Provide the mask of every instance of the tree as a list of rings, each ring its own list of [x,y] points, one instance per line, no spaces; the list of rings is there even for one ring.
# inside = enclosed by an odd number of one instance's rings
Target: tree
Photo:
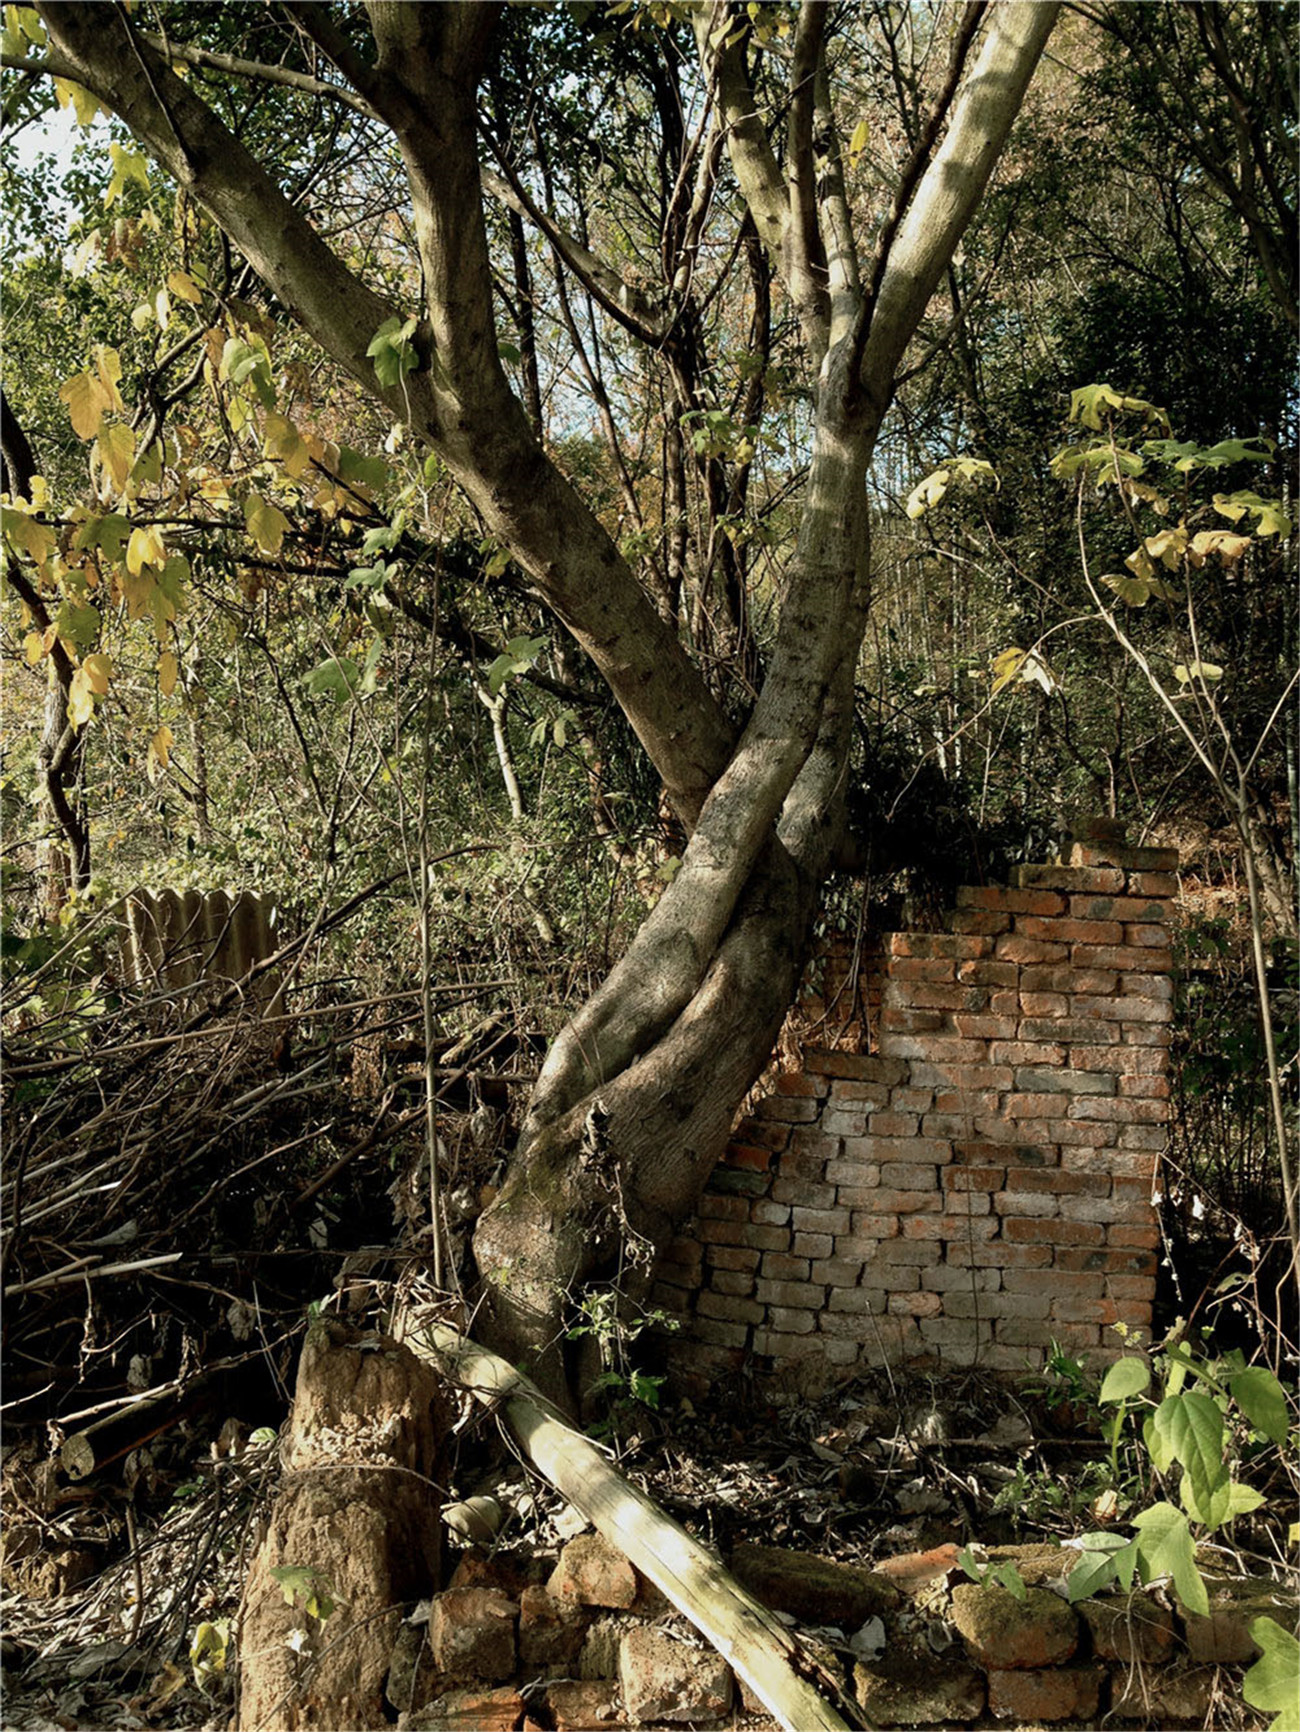
[[[631,28],[661,35],[650,69],[697,63],[700,84],[664,141],[660,280],[640,283],[549,214],[541,172],[501,183],[480,162],[479,90],[508,71],[503,45],[522,28],[544,45],[552,9],[504,18],[498,5],[415,6],[372,0],[363,11],[308,4],[283,8],[295,34],[281,63],[253,62],[146,31],[123,9],[61,2],[38,5],[49,45],[14,64],[73,83],[115,112],[188,198],[211,216],[286,313],[392,418],[435,451],[485,525],[606,681],[653,764],[687,841],[680,866],[622,958],[553,1044],[536,1086],[507,1180],[475,1237],[492,1335],[512,1352],[534,1351],[555,1388],[567,1294],[593,1280],[643,1292],[655,1251],[693,1205],[744,1094],[765,1061],[798,981],[817,893],[843,842],[843,783],[852,726],[854,671],[869,604],[866,476],[907,346],[985,190],[1059,9],[1053,2],[964,6],[951,26],[951,49],[868,255],[845,168],[864,148],[858,127],[846,153],[838,142],[850,93],[836,87],[836,30],[870,22],[868,10],[836,18],[827,6],[652,5],[632,11]],[[569,278],[634,340],[668,358],[670,417],[679,436],[704,388],[692,369],[690,330],[700,311],[694,279],[706,224],[746,252],[755,285],[773,275],[804,354],[809,458],[793,549],[780,575],[781,607],[760,690],[743,718],[730,716],[684,644],[671,559],[665,592],[652,594],[539,438],[502,369],[484,183],[539,227]],[[408,315],[341,255],[181,70],[186,64],[253,81],[259,124],[241,130],[270,137],[277,86],[305,90],[363,116],[399,152],[423,286],[418,312]],[[588,13],[585,54],[619,53],[630,7]],[[661,116],[680,101],[666,72],[658,83]],[[165,10],[183,36],[190,8]],[[516,251],[515,291],[528,294]]]

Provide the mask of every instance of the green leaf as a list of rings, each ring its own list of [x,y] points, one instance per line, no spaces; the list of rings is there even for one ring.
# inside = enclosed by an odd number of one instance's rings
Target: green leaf
[[[1250,1633],[1263,1652],[1242,1678],[1242,1697],[1249,1705],[1277,1716],[1270,1725],[1269,1732],[1300,1732],[1300,1643],[1294,1635],[1270,1618],[1261,1617],[1251,1622]]]
[[[1130,1399],[1144,1391],[1150,1384],[1150,1369],[1144,1360],[1134,1357],[1123,1357],[1110,1366],[1102,1383],[1098,1398],[1103,1403]]]
[[[367,350],[367,356],[373,359],[376,374],[381,385],[388,388],[398,385],[405,374],[415,369],[419,363],[419,358],[411,342],[418,324],[417,317],[413,315],[403,322],[395,316],[384,322],[375,334]]]
[[[1196,1500],[1203,1505],[1228,1475],[1223,1452],[1223,1417],[1214,1399],[1194,1391],[1186,1391],[1166,1398],[1157,1409],[1154,1422],[1156,1431],[1166,1438],[1173,1456],[1191,1475]]]
[[[347,702],[357,691],[361,683],[362,675],[355,661],[350,658],[329,657],[304,675],[303,684],[312,696],[327,696],[340,704]]]
[[[383,458],[365,455],[342,443],[339,447],[337,472],[342,479],[352,485],[374,489],[382,488],[390,480],[392,473],[390,466]]]
[[[114,141],[110,146],[110,158],[113,172],[104,199],[105,207],[111,206],[131,181],[136,181],[147,194],[150,189],[146,154],[131,151]]]
[[[289,520],[283,512],[260,494],[255,492],[250,494],[245,503],[244,512],[248,532],[259,548],[271,556],[277,555],[280,551],[285,533],[289,527]]]
[[[279,1582],[286,1605],[293,1607],[300,1602],[308,1616],[323,1621],[333,1613],[337,1605],[327,1578],[315,1569],[305,1566],[271,1567],[269,1573]]]
[[[1089,1597],[1116,1579],[1116,1551],[1084,1549],[1079,1560],[1067,1577],[1067,1595],[1071,1603]]]
[[[1281,1444],[1286,1441],[1289,1428],[1289,1414],[1285,1394],[1277,1378],[1265,1367],[1250,1367],[1230,1376],[1229,1386],[1233,1399],[1254,1428],[1275,1443]]]
[[[1187,1519],[1183,1512],[1163,1500],[1153,1505],[1135,1518],[1132,1525],[1139,1530],[1138,1561],[1143,1583],[1149,1582],[1159,1576],[1169,1576],[1173,1581],[1180,1598],[1188,1610],[1208,1616],[1209,1604],[1205,1585],[1196,1566],[1195,1549]]]
[[[1215,494],[1213,501],[1214,510],[1234,523],[1238,522],[1248,511],[1256,515],[1257,521],[1255,532],[1258,537],[1280,536],[1284,538],[1290,534],[1293,526],[1291,518],[1276,501],[1265,499],[1253,492],[1238,491],[1229,495]]]
[[[1079,388],[1071,392],[1069,418],[1094,431],[1100,431],[1114,411],[1140,414],[1145,421],[1162,425],[1168,430],[1169,423],[1167,413],[1144,399],[1118,394],[1106,383]]]

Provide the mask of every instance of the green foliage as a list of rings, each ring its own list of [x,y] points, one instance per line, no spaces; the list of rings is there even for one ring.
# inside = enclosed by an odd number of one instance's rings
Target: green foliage
[[[957,1554],[957,1561],[969,1579],[977,1584],[991,1583],[1002,1587],[1020,1602],[1027,1599],[1027,1586],[1014,1563],[1008,1560],[990,1564],[978,1556],[975,1548],[967,1546]]]
[[[385,321],[376,332],[367,350],[367,355],[373,359],[376,375],[382,387],[389,388],[399,385],[406,374],[415,370],[419,364],[419,357],[412,340],[418,327],[418,318],[414,314],[403,321],[395,316]]]
[[[323,1622],[331,1616],[338,1606],[329,1579],[319,1571],[309,1566],[281,1566],[271,1568],[269,1572],[280,1586],[286,1606],[301,1608],[309,1618]]]
[[[1242,1681],[1242,1696],[1249,1705],[1273,1716],[1267,1732],[1300,1732],[1300,1644],[1295,1635],[1269,1618],[1258,1618],[1251,1623],[1251,1634],[1263,1652],[1245,1674]]]

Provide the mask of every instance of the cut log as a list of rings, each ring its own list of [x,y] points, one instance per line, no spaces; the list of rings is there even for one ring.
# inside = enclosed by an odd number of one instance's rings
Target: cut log
[[[291,1425],[284,1449],[285,1477],[246,1583],[241,1616],[238,1732],[363,1732],[389,1724],[383,1690],[405,1603],[430,1594],[438,1585],[439,1535],[436,1455],[445,1434],[444,1405],[427,1363],[385,1335],[359,1335],[334,1318],[314,1321],[303,1347]]]
[[[572,1426],[529,1380],[498,1356],[476,1345],[445,1325],[411,1319],[401,1337],[412,1351],[500,1414],[537,1469],[689,1619],[788,1732],[845,1732],[868,1724],[831,1674],[806,1652],[780,1621],[724,1569],[715,1557],[615,1469],[595,1445]]]

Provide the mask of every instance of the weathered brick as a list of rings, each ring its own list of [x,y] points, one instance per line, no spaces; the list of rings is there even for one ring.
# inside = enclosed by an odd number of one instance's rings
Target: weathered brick
[[[865,1104],[883,1107],[891,1100],[892,1085],[860,1080],[840,1079],[831,1084],[830,1098],[837,1103]]]
[[[1048,916],[1064,913],[1067,905],[1064,895],[1044,890],[1030,890],[1008,889],[998,886],[960,887],[956,899],[959,908],[988,909],[1022,915]]]
[[[766,1148],[778,1152],[786,1147],[790,1134],[789,1125],[749,1118],[743,1121],[737,1132],[737,1141],[752,1147]]]
[[[795,1205],[805,1204],[815,1208],[829,1208],[836,1204],[835,1186],[823,1183],[812,1183],[800,1177],[786,1177],[784,1173],[773,1182],[771,1193],[773,1202]]]
[[[755,1297],[764,1304],[774,1308],[781,1307],[796,1310],[820,1310],[825,1303],[826,1288],[808,1283],[761,1280],[757,1283]],[[768,1319],[774,1327],[787,1328],[787,1324],[778,1322],[774,1314]]]
[[[932,1290],[946,1293],[979,1291],[986,1294],[999,1290],[1001,1283],[1001,1272],[997,1269],[955,1265],[951,1263],[944,1263],[926,1270],[925,1279],[926,1286]]]
[[[993,1337],[993,1326],[990,1322],[945,1317],[921,1318],[918,1326],[923,1340],[929,1345],[968,1349],[973,1352],[976,1346],[991,1341]]]
[[[733,1242],[742,1244],[761,1251],[782,1250],[788,1248],[790,1241],[790,1234],[787,1228],[766,1226],[755,1223],[745,1223],[741,1229],[742,1238]]]
[[[1066,1059],[1066,1048],[1059,1043],[1028,1041],[1012,1039],[993,1043],[989,1050],[990,1060],[994,1063],[1014,1066],[1039,1064],[1044,1065],[1063,1065]]]
[[[1004,911],[992,910],[958,909],[946,916],[949,930],[956,934],[975,935],[992,935],[1007,930],[1011,924],[1011,913]]]
[[[1166,1076],[1121,1076],[1119,1080],[1119,1093],[1121,1097],[1145,1098],[1165,1101],[1169,1099],[1171,1090],[1170,1079]]]
[[[793,1207],[791,1223],[796,1232],[807,1232],[825,1234],[833,1234],[849,1230],[850,1213],[847,1207],[803,1207],[797,1204]]]
[[[891,960],[889,967],[889,978],[893,980],[914,981],[953,981],[956,977],[956,965],[954,959],[938,957],[900,957]]]
[[[1056,1219],[1042,1220],[1012,1217],[1003,1222],[1003,1236],[1006,1241],[1016,1243],[1035,1243],[1067,1246],[1102,1245],[1105,1239],[1105,1229],[1100,1225],[1085,1222]]]
[[[1096,1021],[1066,1017],[1059,1019],[1026,1018],[1021,1021],[1018,1033],[1021,1041],[1088,1042],[1098,1044],[1120,1042],[1119,1029]]]
[[[921,1114],[929,1110],[933,1104],[933,1091],[929,1089],[906,1086],[894,1089],[891,1093],[889,1103],[894,1111]]]
[[[965,1039],[996,1040],[1012,1040],[1018,1032],[1018,1018],[1016,1014],[1002,1014],[954,1012],[949,1019],[956,1034]]]
[[[1028,938],[1039,939],[1057,943],[1076,943],[1100,945],[1121,943],[1123,931],[1120,921],[1101,918],[1068,918],[1046,919],[1027,916],[1016,918],[1015,931]]]
[[[997,1340],[1006,1345],[1043,1345],[1045,1336],[1049,1335],[1062,1346],[1082,1350],[1092,1350],[1100,1346],[1102,1331],[1098,1325],[1071,1323],[1050,1324],[1043,1320],[1000,1319],[995,1324]]]
[[[796,1258],[821,1259],[831,1256],[835,1244],[834,1236],[828,1233],[812,1233],[795,1231],[791,1252]]]
[[[1134,1151],[1115,1149],[1107,1138],[1097,1146],[1070,1146],[1062,1151],[1062,1167],[1071,1172],[1110,1176],[1117,1174],[1135,1177],[1150,1176],[1153,1164],[1153,1156],[1145,1151]]]
[[[992,1239],[998,1235],[999,1219],[990,1213],[981,1213],[972,1208],[969,1213],[955,1214],[917,1214],[906,1217],[902,1223],[902,1238],[907,1239],[932,1239],[945,1242],[958,1237],[976,1240]],[[980,1199],[988,1209],[987,1199]]]
[[[889,1297],[888,1290],[881,1288],[846,1288],[833,1290],[830,1295],[829,1309],[832,1313],[859,1316],[874,1312],[882,1313],[886,1311]]]
[[[949,1243],[946,1249],[946,1261],[949,1266],[1002,1270],[1004,1286],[1009,1270],[1043,1269],[1053,1261],[1052,1247],[1047,1244],[1010,1243],[997,1240],[972,1246],[958,1242]]]
[[[1021,970],[1020,986],[1022,991],[1037,991],[1067,993],[1073,991],[1106,992],[1113,991],[1118,977],[1115,970],[1083,970],[1068,964],[1029,965]]]
[[[933,1112],[924,1116],[921,1122],[921,1131],[926,1138],[938,1140],[964,1138],[970,1126],[970,1115],[966,1113],[947,1113]]]
[[[790,1205],[773,1202],[770,1198],[760,1198],[753,1201],[750,1208],[750,1219],[759,1224],[773,1226],[783,1226],[790,1222]]]
[[[724,1220],[704,1220],[699,1222],[696,1231],[701,1241],[709,1245],[725,1245],[738,1246],[745,1242],[747,1232],[751,1233],[758,1230],[741,1222]]]
[[[697,1208],[697,1212],[700,1218],[706,1220],[740,1220],[748,1218],[751,1205],[749,1199],[739,1196],[710,1193],[705,1193],[700,1199]]]
[[[1129,871],[1155,871],[1174,872],[1178,865],[1178,852],[1174,849],[1131,846],[1098,842],[1073,843],[1070,850],[1070,864],[1084,867],[1117,866]]]
[[[945,1088],[935,1091],[933,1103],[935,1112],[950,1115],[959,1115],[966,1121],[974,1115],[996,1113],[1000,1105],[1000,1092],[982,1087],[978,1089]],[[1006,1086],[1010,1087],[1011,1073],[1007,1067],[998,1067],[998,1074],[1007,1076]]]
[[[889,1085],[904,1082],[907,1067],[894,1061],[882,1058],[878,1055],[819,1050],[810,1050],[805,1054],[804,1067],[808,1072],[830,1078],[875,1081]]]
[[[1166,950],[1170,942],[1167,926],[1151,923],[1126,923],[1124,930],[1124,942],[1126,946],[1158,951]],[[1147,967],[1154,967],[1155,963],[1149,963]]]
[[[854,1211],[852,1217],[852,1232],[857,1236],[875,1236],[872,1229],[863,1227],[863,1221],[878,1222],[881,1217],[888,1219],[891,1215],[917,1213],[938,1212],[942,1205],[938,1189],[923,1190],[919,1189],[895,1190],[882,1187],[879,1191],[873,1193],[872,1211],[868,1216]]]
[[[991,946],[984,936],[931,932],[895,933],[889,936],[887,948],[891,957],[940,957],[964,960],[982,957],[990,954]]]
[[[1036,964],[1062,962],[1069,956],[1069,946],[1064,942],[1049,942],[1015,933],[998,936],[994,944],[998,960],[1020,964]]]
[[[945,1189],[958,1193],[988,1193],[1002,1188],[1006,1175],[1006,1167],[971,1167],[960,1165],[944,1169],[942,1177]]]
[[[697,1317],[690,1326],[691,1342],[698,1342],[713,1346],[732,1348],[744,1348],[749,1338],[748,1329],[743,1325],[723,1322],[705,1317]]]
[[[1081,1095],[1111,1096],[1115,1094],[1116,1086],[1114,1077],[1110,1074],[1061,1068],[1024,1066],[1016,1069],[1014,1083],[1015,1089],[1031,1093],[1035,1091]]]
[[[1151,1206],[1148,1198],[1068,1196],[1061,1199],[1060,1213],[1064,1219],[1085,1220],[1106,1224],[1117,1223],[1140,1225],[1146,1224],[1151,1219]]]
[[[1076,1721],[1096,1724],[1101,1688],[1106,1676],[1105,1668],[1096,1663],[1039,1670],[990,1670],[988,1674],[988,1706],[990,1714],[997,1719],[1011,1720],[1022,1726],[1041,1722]]]
[[[1167,1124],[1151,1125],[1131,1125],[1120,1128],[1117,1140],[1118,1148],[1128,1154],[1141,1154],[1151,1157],[1163,1152],[1168,1143],[1169,1131]]]
[[[764,1121],[791,1124],[816,1122],[822,1113],[822,1102],[812,1098],[774,1095],[766,1098],[758,1105],[757,1116]]]
[[[1005,961],[980,960],[959,964],[956,978],[964,983],[995,988],[1014,988],[1018,983],[1019,968],[1015,962]]]
[[[1003,1111],[1008,1119],[1049,1118],[1061,1112],[1063,1103],[1059,1095],[1039,1093],[1014,1093],[1007,1096],[1003,1104]]]
[[[762,1173],[769,1171],[774,1161],[774,1151],[739,1142],[731,1142],[727,1147],[724,1153],[722,1164],[729,1169]]]
[[[933,1086],[937,1091],[954,1090],[965,1095],[986,1091],[996,1093],[1010,1087],[1012,1082],[1012,1070],[1010,1066],[984,1063],[976,1065],[917,1062],[913,1067],[915,1080]],[[936,1094],[936,1106],[943,1106]]]
[[[1131,1301],[1150,1302],[1155,1298],[1156,1285],[1155,1276],[1129,1275],[1112,1275],[1107,1278],[1107,1295],[1119,1301]]]
[[[750,1273],[740,1271],[714,1270],[709,1283],[712,1290],[719,1293],[740,1297],[751,1297],[755,1292],[755,1277]]]
[[[798,1172],[815,1178],[818,1172],[817,1164],[836,1158],[841,1152],[841,1138],[826,1135],[819,1129],[798,1126],[792,1134],[790,1148],[779,1163],[782,1173]]]
[[[762,1258],[761,1275],[769,1280],[784,1281],[807,1281],[809,1277],[809,1261],[784,1252],[768,1252]]]
[[[850,1234],[836,1236],[836,1257],[849,1257],[866,1258],[874,1255],[879,1243],[898,1236],[900,1229],[900,1220],[897,1214],[879,1215],[864,1213],[860,1214],[854,1211],[855,1226]]]
[[[1095,1324],[1100,1328],[1109,1328],[1121,1320],[1120,1309],[1113,1299],[1091,1300],[1071,1294],[1055,1296],[1051,1303],[1051,1319],[1053,1323]]]
[[[917,1290],[909,1293],[890,1293],[887,1302],[887,1310],[890,1314],[923,1317],[936,1317],[944,1312],[944,1301],[938,1293]]]
[[[787,1096],[823,1098],[828,1094],[830,1086],[828,1078],[808,1074],[802,1071],[782,1072],[775,1080],[776,1093]]]
[[[1092,1120],[1068,1119],[1049,1121],[1043,1128],[1053,1141],[1067,1147],[1085,1147],[1097,1150],[1109,1148],[1115,1141],[1115,1126]],[[1061,1165],[1068,1165],[1063,1154]],[[1075,1170],[1098,1170],[1093,1167]]]
[[[871,1113],[867,1127],[867,1132],[870,1136],[899,1137],[911,1137],[917,1134],[919,1122],[919,1115],[888,1111],[879,1111]]]
[[[1097,898],[1084,895],[1070,897],[1070,914],[1072,918],[1090,921],[1132,923],[1165,922],[1169,919],[1169,902],[1165,899],[1130,897]],[[1115,939],[1098,939],[1093,942],[1119,942]],[[1080,942],[1090,942],[1085,937]]]
[[[1136,1049],[1119,1043],[1111,1047],[1078,1045],[1071,1047],[1068,1055],[1070,1067],[1090,1071],[1102,1070],[1129,1075],[1163,1075],[1168,1067],[1167,1053],[1159,1049],[1143,1048]]]
[[[986,1056],[986,1047],[983,1042],[945,1035],[939,1035],[928,1038],[882,1031],[880,1039],[881,1049],[893,1057],[918,1059],[932,1065],[947,1063],[957,1064],[978,1062]]]
[[[999,1217],[1031,1217],[1046,1218],[1059,1213],[1059,1202],[1055,1193],[1047,1191],[1002,1191],[992,1197],[992,1208]]]
[[[1075,1100],[1071,1108],[1072,1117],[1082,1120],[1092,1120],[1115,1124],[1145,1123],[1150,1124],[1164,1124],[1168,1118],[1168,1109],[1165,1101],[1127,1097],[1113,1099],[1097,1096]]]
[[[914,1137],[908,1138],[895,1138],[873,1137],[870,1141],[874,1157],[884,1166],[890,1163],[898,1163],[910,1166],[923,1164],[946,1165],[952,1158],[951,1143],[944,1139]]]
[[[758,1250],[740,1246],[720,1245],[709,1245],[706,1252],[707,1262],[710,1268],[756,1271],[759,1265],[761,1254]]]
[[[1177,877],[1171,872],[1135,872],[1129,874],[1127,888],[1131,895],[1166,898],[1171,898],[1177,895],[1179,886]]]
[[[1143,997],[1131,997],[1121,994],[1117,995],[1097,996],[1080,994],[1070,997],[1071,1018],[1100,1019],[1110,1022],[1164,1022],[1169,1018],[1170,1008],[1167,1003],[1147,999]]]
[[[1122,1030],[1122,1038],[1125,1043],[1138,1046],[1168,1047],[1172,1045],[1173,1035],[1169,1020],[1159,1022],[1132,1022],[1125,1025]]]
[[[688,1268],[678,1265],[661,1264],[657,1272],[656,1281],[681,1293],[689,1293],[704,1284],[705,1272],[702,1266]]]
[[[1001,1318],[1044,1318],[1045,1304],[1042,1296],[1004,1291],[992,1292],[953,1292],[944,1297],[944,1314],[957,1318],[979,1317],[990,1320]]]
[[[819,1120],[820,1131],[825,1136],[836,1139],[861,1136],[865,1132],[869,1110],[867,1103],[841,1104],[832,1102],[826,1106]],[[882,1039],[893,1038],[882,1034]]]
[[[809,1353],[810,1345],[807,1330],[802,1333],[784,1332],[772,1328],[754,1331],[753,1352],[773,1358],[790,1358],[805,1359]]]
[[[1125,873],[1119,868],[1086,868],[1047,864],[1028,864],[1012,868],[1011,878],[1015,887],[1027,889],[1056,890],[1077,893],[1116,894],[1125,887]]]
[[[1109,1194],[1111,1182],[1105,1173],[1078,1173],[1052,1168],[1013,1168],[1007,1169],[1005,1188],[1009,1191],[1047,1192],[1058,1196],[1079,1195],[1102,1197]]]
[[[810,1268],[810,1280],[835,1288],[846,1288],[855,1286],[860,1278],[863,1270],[862,1258],[832,1256],[825,1259],[812,1261]]]
[[[1040,1306],[1040,1315],[1044,1315],[1041,1302],[1059,1293],[1065,1285],[1078,1297],[1099,1302],[1105,1297],[1105,1281],[1101,1274],[1075,1271],[1067,1284],[1059,1267],[1004,1271],[1002,1284],[1005,1291],[1025,1295],[1036,1295]]]
[[[698,1315],[736,1324],[754,1324],[762,1321],[765,1313],[763,1304],[751,1299],[705,1291],[698,1297],[696,1310]]]
[[[1152,1251],[1160,1244],[1159,1227],[1154,1223],[1148,1224],[1116,1223],[1107,1228],[1107,1243],[1112,1246]]]

